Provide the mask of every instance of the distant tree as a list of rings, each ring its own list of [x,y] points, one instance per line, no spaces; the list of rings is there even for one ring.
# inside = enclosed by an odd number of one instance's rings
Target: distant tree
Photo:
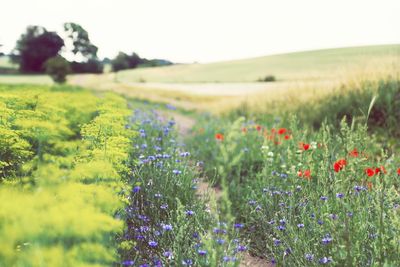
[[[4,56],[5,54],[1,51],[1,47],[4,45],[0,44],[0,56]]]
[[[98,59],[97,54],[98,48],[94,45],[90,41],[88,32],[80,25],[75,23],[70,22],[64,24],[64,29],[69,39],[72,43],[73,47],[71,52],[82,60],[72,62],[72,71],[75,73],[103,73],[103,63]]]
[[[96,59],[89,59],[89,60],[85,62],[81,62],[73,61],[71,64],[71,68],[73,73],[102,73],[103,71],[104,66],[102,62]]]
[[[112,69],[113,71],[117,71],[121,70],[128,69],[136,68],[139,64],[143,63],[143,61],[135,52],[130,55],[125,54],[127,53],[119,52],[117,56],[111,61]]]
[[[45,69],[47,74],[50,75],[53,80],[57,83],[65,83],[67,74],[71,73],[70,63],[67,60],[60,56],[56,56],[49,59],[45,62]]]
[[[129,56],[126,54],[122,52],[119,52],[117,56],[111,61],[112,69],[113,71],[117,71],[127,69],[129,68],[129,59],[128,61]]]
[[[57,33],[53,32],[48,32],[44,27],[38,26],[29,26],[26,31],[26,33],[22,34],[20,38],[17,42],[16,46],[14,50],[15,54],[12,58],[14,62],[19,63],[21,72],[42,72],[44,69],[44,63],[50,58],[56,56],[64,45],[64,41]]]

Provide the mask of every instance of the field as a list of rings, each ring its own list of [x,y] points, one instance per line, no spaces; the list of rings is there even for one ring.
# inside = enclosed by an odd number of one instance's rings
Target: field
[[[46,76],[0,76],[0,220],[0,266],[321,266],[397,266],[400,261],[400,143],[400,76],[397,70],[399,45],[313,51],[221,63],[186,65],[94,75],[72,75],[66,86],[54,85]],[[266,75],[276,75],[277,82],[255,82]]]

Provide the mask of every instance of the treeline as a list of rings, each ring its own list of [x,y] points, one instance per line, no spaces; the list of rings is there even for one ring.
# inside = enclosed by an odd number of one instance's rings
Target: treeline
[[[148,59],[139,57],[136,53],[128,54],[121,52],[113,59],[106,58],[102,60],[97,56],[98,47],[91,42],[88,33],[80,24],[70,22],[63,25],[63,39],[57,32],[49,31],[44,27],[40,26],[28,26],[25,33],[22,34],[18,40],[15,47],[10,56],[11,60],[18,65],[20,73],[48,73],[57,82],[64,82],[67,74],[72,73],[102,73],[105,64],[110,64],[113,71],[143,67],[149,67],[171,65],[172,62],[161,59]],[[62,55],[67,55],[74,60],[68,60]]]
[[[119,52],[117,56],[112,60],[110,61],[112,68],[113,71],[117,71],[126,69],[130,69],[140,67],[149,67],[164,66],[173,64],[173,63],[167,60],[159,59],[151,59],[141,58],[135,53],[131,53],[133,54],[129,55],[123,52]]]

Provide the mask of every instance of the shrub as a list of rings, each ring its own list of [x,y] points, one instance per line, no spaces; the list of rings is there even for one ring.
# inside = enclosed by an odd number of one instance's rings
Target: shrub
[[[56,56],[49,59],[44,63],[45,69],[47,74],[50,75],[54,82],[59,83],[65,83],[66,79],[66,76],[71,72],[70,63],[60,56]]]

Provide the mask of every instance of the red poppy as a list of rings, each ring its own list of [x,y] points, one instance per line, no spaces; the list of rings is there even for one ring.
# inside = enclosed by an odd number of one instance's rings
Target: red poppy
[[[290,135],[285,135],[284,138],[285,140],[289,140],[290,139]]]
[[[215,134],[215,139],[221,141],[223,141],[224,137],[224,135],[220,133],[216,133],[218,134]]]
[[[397,173],[399,176],[400,174],[400,168],[398,168]]]
[[[310,144],[305,144],[307,143],[303,144],[302,146],[305,151],[309,149],[310,148]]]
[[[338,172],[344,168],[344,166],[348,165],[347,164],[347,161],[345,159],[341,159],[337,161],[336,161],[333,166],[334,167],[334,171],[337,172]]]
[[[305,170],[303,173],[300,169],[297,173],[297,174],[299,177],[303,177],[308,180],[311,180],[311,171],[309,170]]]
[[[287,129],[285,128],[281,128],[278,130],[278,134],[281,135],[286,133],[287,131]]]
[[[359,155],[359,153],[357,149],[355,147],[350,153],[349,151],[349,155],[353,157],[358,157]]]
[[[375,175],[375,170],[371,168],[367,168],[365,171],[368,176],[371,177]]]
[[[242,130],[243,133],[247,133],[247,128],[245,127],[243,127]]]
[[[262,127],[263,126],[257,125],[256,128],[257,131],[261,131]]]

